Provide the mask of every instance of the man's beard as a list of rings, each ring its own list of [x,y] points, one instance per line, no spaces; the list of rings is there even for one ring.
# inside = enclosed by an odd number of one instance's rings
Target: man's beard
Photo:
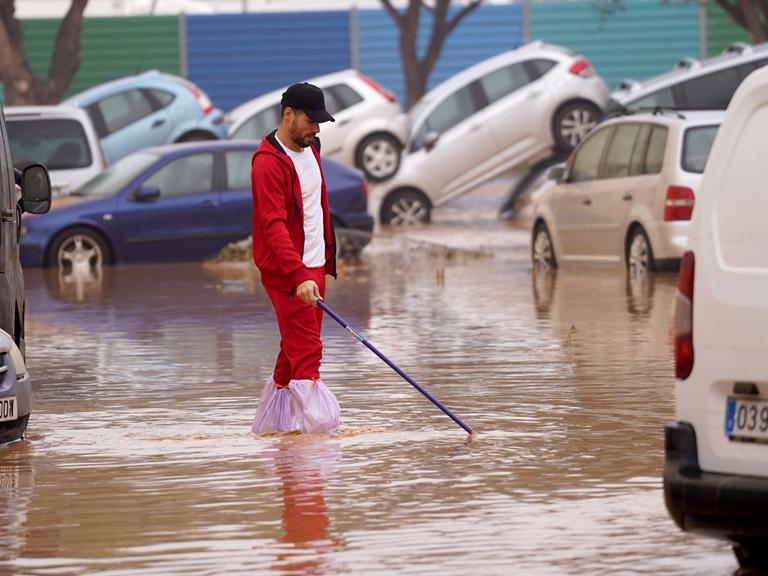
[[[314,141],[315,135],[314,133],[310,133],[303,135],[294,127],[292,127],[291,134],[291,138],[296,145],[303,148],[307,148]]]

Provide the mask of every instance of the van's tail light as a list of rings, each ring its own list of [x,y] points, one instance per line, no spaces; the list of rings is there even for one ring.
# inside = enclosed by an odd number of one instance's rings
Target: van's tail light
[[[569,72],[580,77],[585,78],[591,78],[594,74],[594,70],[588,60],[582,58],[573,63],[570,67]]]
[[[694,359],[693,340],[693,301],[695,258],[693,252],[687,251],[683,256],[679,272],[678,287],[676,294],[675,318],[674,328],[675,332],[675,370],[677,379],[686,379],[692,371]]]
[[[692,189],[684,187],[670,186],[667,191],[665,203],[664,218],[665,221],[673,221],[690,220],[692,215],[695,201],[695,196]]]
[[[187,86],[187,87],[194,97],[200,106],[202,110],[204,115],[206,115],[213,111],[214,108],[210,100],[206,94],[200,90],[195,87]]]
[[[362,74],[358,73],[358,77],[369,86],[385,97],[388,101],[392,102],[396,102],[396,98],[395,94],[390,91],[383,88],[380,84],[373,80]]]

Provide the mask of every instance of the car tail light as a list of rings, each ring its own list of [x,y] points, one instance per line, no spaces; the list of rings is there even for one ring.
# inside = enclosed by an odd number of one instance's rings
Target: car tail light
[[[692,371],[694,359],[693,340],[693,299],[695,258],[693,252],[687,251],[683,256],[679,272],[678,287],[676,294],[675,318],[674,328],[675,332],[675,370],[677,379],[686,379]]]
[[[692,215],[695,201],[695,196],[692,189],[684,187],[670,186],[667,191],[665,203],[664,220],[671,221],[690,220]]]
[[[594,75],[594,71],[589,61],[585,59],[579,59],[573,64],[569,67],[569,72],[580,77],[585,78],[590,78]]]
[[[396,98],[395,94],[383,88],[380,84],[373,80],[362,74],[358,74],[358,77],[369,86],[385,97],[388,101],[392,102],[396,102]]]
[[[367,183],[365,179],[364,178],[361,187],[361,191],[364,196],[367,196],[368,194],[368,188]]]
[[[187,87],[194,97],[200,106],[202,110],[204,115],[206,115],[213,111],[214,108],[210,100],[206,94],[197,88],[193,86],[187,86]]]

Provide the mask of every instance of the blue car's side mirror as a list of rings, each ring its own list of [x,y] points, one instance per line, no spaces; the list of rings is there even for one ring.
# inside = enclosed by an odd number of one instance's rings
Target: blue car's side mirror
[[[160,189],[156,187],[146,186],[137,190],[134,194],[134,199],[140,202],[146,202],[154,200],[160,197]]]

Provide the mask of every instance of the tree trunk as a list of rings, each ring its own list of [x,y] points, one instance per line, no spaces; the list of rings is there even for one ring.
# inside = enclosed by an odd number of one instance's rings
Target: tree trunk
[[[747,31],[753,44],[768,41],[768,4],[763,0],[716,0],[716,2],[731,19],[735,23]]]
[[[399,29],[399,42],[401,59],[406,85],[406,97],[405,108],[410,109],[426,92],[430,75],[438,60],[447,37],[464,18],[481,4],[482,0],[474,0],[468,3],[451,18],[448,17],[451,0],[434,0],[434,7],[428,7],[423,0],[410,0],[403,14],[393,7],[391,0],[381,0],[384,7]],[[424,56],[419,58],[417,48],[420,17],[422,9],[430,10],[433,14],[432,32]]]
[[[0,0],[0,80],[4,85],[6,102],[10,105],[57,104],[77,72],[80,62],[80,49],[83,15],[88,0],[71,0],[71,5],[60,25],[52,54],[47,78],[41,78],[35,75],[31,69],[25,53],[22,28],[15,16],[15,0]]]

